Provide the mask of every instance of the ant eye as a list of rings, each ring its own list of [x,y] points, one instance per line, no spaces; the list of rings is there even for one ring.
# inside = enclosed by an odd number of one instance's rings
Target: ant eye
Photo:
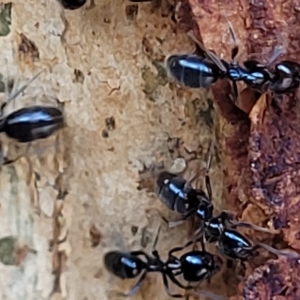
[[[138,274],[138,270],[137,269],[133,269],[132,272],[134,276]]]

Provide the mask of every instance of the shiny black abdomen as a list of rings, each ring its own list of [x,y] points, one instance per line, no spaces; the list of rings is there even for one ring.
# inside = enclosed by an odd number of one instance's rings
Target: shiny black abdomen
[[[58,109],[54,107],[36,106],[26,107],[18,110],[6,116],[3,125],[3,130],[7,135],[9,137],[16,140],[21,143],[30,142],[39,139],[43,139],[48,137],[54,133],[54,132],[63,127],[64,123],[64,118],[62,112]]]
[[[204,57],[193,55],[172,55],[167,58],[166,62],[166,66],[170,76],[178,82],[187,87],[195,88],[208,87],[217,81],[221,76],[219,68],[210,60]]]
[[[115,275],[116,276],[122,279],[127,279],[134,278],[140,274],[142,270],[146,268],[146,264],[139,258],[136,256],[132,255],[129,253],[125,253],[117,251],[113,251],[106,253],[104,256],[104,264],[108,271]]]
[[[188,207],[187,190],[185,192],[186,180],[180,177],[175,175],[168,172],[163,172],[159,174],[157,180],[158,192],[161,200],[168,208],[179,213],[185,213]]]

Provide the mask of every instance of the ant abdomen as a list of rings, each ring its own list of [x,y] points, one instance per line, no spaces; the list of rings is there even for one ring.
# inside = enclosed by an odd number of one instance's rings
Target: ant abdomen
[[[137,256],[132,255],[129,253],[117,251],[110,251],[104,255],[104,264],[108,271],[118,277],[122,279],[131,279],[137,277],[145,267],[145,265],[142,260],[137,257]]]
[[[187,192],[189,191],[189,187],[187,185],[187,181],[184,179],[174,174],[164,171],[158,175],[156,182],[158,193],[162,202],[170,209],[174,211],[182,214],[186,212],[188,208],[188,204]]]
[[[222,265],[222,261],[219,257],[208,252],[202,251],[191,251],[182,255],[180,258],[181,267],[183,271],[183,277],[186,281],[191,282],[201,282],[206,279],[209,278],[220,270]]]
[[[168,74],[168,76],[174,79],[182,85],[192,88],[203,88],[211,86],[214,83],[222,76],[221,72],[217,65],[207,58],[195,55],[171,55],[166,57],[165,64]]]
[[[57,108],[48,106],[33,106],[22,108],[6,116],[3,120],[0,125],[0,131],[5,132],[8,137],[16,140],[21,143],[31,142],[38,139],[43,139],[48,137],[58,130],[64,126],[64,117],[62,111]]]

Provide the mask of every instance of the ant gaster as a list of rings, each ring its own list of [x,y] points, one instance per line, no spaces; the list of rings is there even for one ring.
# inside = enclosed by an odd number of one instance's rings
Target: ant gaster
[[[4,132],[8,137],[13,139],[21,143],[25,143],[34,141],[38,139],[43,139],[48,137],[59,129],[64,125],[62,112],[57,108],[53,107],[41,106],[32,106],[20,109],[8,115],[0,120],[0,132]]]
[[[280,63],[276,64],[274,70],[269,70],[269,66],[282,54],[283,49],[277,49],[266,65],[260,63],[254,60],[246,60],[243,64],[243,66],[239,65],[235,59],[238,53],[238,47],[234,32],[231,23],[227,20],[229,27],[231,36],[234,42],[234,46],[231,52],[231,62],[227,62],[219,58],[212,52],[206,49],[204,45],[190,31],[189,35],[204,51],[207,56],[187,55],[171,55],[166,57],[165,64],[168,76],[174,79],[182,85],[193,88],[209,87],[219,79],[227,78],[232,81],[235,100],[237,97],[237,89],[236,82],[241,81],[250,87],[260,92],[265,92],[268,88],[275,93],[287,93],[292,92],[300,86],[300,64],[287,60]]]
[[[161,273],[165,289],[169,296],[175,298],[181,298],[185,295],[171,293],[169,289],[169,280],[179,287],[185,290],[193,290],[200,295],[208,297],[215,300],[224,300],[224,298],[206,291],[199,291],[197,288],[199,284],[205,280],[209,280],[221,269],[222,261],[219,257],[208,252],[195,250],[187,252],[178,258],[174,254],[175,252],[180,251],[192,244],[194,242],[188,242],[185,246],[175,248],[169,251],[167,261],[163,262],[160,257],[158,252],[154,249],[151,256],[143,251],[135,251],[129,252],[113,251],[107,252],[104,256],[104,265],[109,272],[122,279],[132,279],[140,276],[136,283],[127,294],[119,293],[118,294],[126,297],[131,296],[139,289],[146,278],[146,275],[151,272],[157,272]],[[196,286],[184,285],[176,278],[180,275],[182,275],[184,280],[196,284]]]
[[[197,215],[201,218],[211,218],[213,211],[213,205],[209,198],[203,190],[199,189],[192,189],[191,183],[195,180],[199,173],[196,173],[190,180],[186,180],[179,176],[170,173],[166,171],[162,171],[157,177],[156,183],[157,187],[157,192],[162,202],[170,209],[174,211],[183,215],[181,220],[185,220],[194,215]],[[208,159],[206,169],[205,179],[206,183],[206,187],[209,193],[211,193],[210,181],[209,178],[208,173],[211,162],[211,152],[214,146],[213,142],[211,142],[208,155]]]
[[[25,143],[34,141],[38,139],[43,139],[48,137],[58,130],[64,126],[64,118],[63,114],[61,110],[55,107],[45,106],[40,106],[36,105],[38,106],[33,106],[22,108],[7,115],[0,118],[0,133],[3,132],[9,137],[21,143]],[[24,86],[8,99],[8,101],[2,105],[1,109],[2,111],[7,104],[18,96],[22,92],[26,89],[30,82],[37,78],[41,73],[41,72],[36,75]]]

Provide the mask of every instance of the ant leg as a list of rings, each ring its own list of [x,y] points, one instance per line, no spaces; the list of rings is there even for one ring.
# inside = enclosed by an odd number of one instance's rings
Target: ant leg
[[[168,254],[168,256],[173,256],[173,253],[180,251],[188,247],[194,243],[194,241],[191,241],[187,242],[184,246],[180,247],[176,247],[170,250]]]
[[[126,293],[117,292],[117,295],[123,297],[130,297],[137,292],[140,288],[146,277],[147,273],[147,271],[145,271],[141,276],[134,286],[131,289],[131,290]]]
[[[182,218],[176,221],[168,222],[169,226],[169,228],[172,228],[184,223],[185,221],[186,223],[187,219],[194,215],[196,211],[197,210],[193,208],[193,209],[190,210],[183,215]]]
[[[156,248],[156,247],[158,240],[161,228],[161,227],[159,224],[156,236],[153,243],[152,250],[153,252]]]
[[[172,228],[180,225],[186,222],[187,219],[195,213],[195,211],[194,209],[189,211],[185,214],[183,216],[181,219],[174,221],[168,221],[161,213],[158,209],[154,208],[150,208],[145,211],[147,216],[150,210],[155,210],[156,212],[162,220],[166,223],[169,228]]]
[[[204,235],[203,235],[200,241],[202,250],[203,251],[205,252],[207,250],[205,248]]]
[[[236,104],[237,104],[238,98],[238,90],[236,81],[234,81],[232,82],[233,94],[233,103]]]
[[[265,228],[255,225],[251,223],[246,222],[242,222],[234,219],[233,215],[229,212],[224,210],[224,211],[221,212],[219,216],[224,221],[226,221],[235,228],[238,227],[248,228],[251,229],[259,231],[268,233],[275,234],[280,233],[276,230],[272,230],[272,229]]]
[[[212,140],[210,144],[207,160],[206,168],[206,172],[205,177],[206,187],[208,194],[209,199],[212,200],[212,190],[210,181],[209,172],[211,166],[213,150],[214,148],[214,140]]]
[[[146,217],[149,219],[150,218],[149,213],[150,215],[150,210],[155,211],[155,213],[159,215],[159,216],[165,223],[169,225],[170,222],[164,217],[158,209],[154,208],[149,208],[145,210]]]
[[[40,76],[41,73],[45,71],[43,70],[38,73],[32,78],[24,85],[12,95],[8,98],[7,103],[13,100],[19,95],[24,92],[31,83],[39,76]]]
[[[5,118],[1,118],[0,121],[0,132],[5,132],[5,124],[6,118],[4,117]],[[1,111],[3,104],[0,109],[0,117],[1,117],[3,113],[2,110]]]
[[[283,256],[294,259],[298,259],[300,258],[300,254],[295,251],[291,250],[292,249],[280,250],[276,249],[264,243],[257,243],[253,248],[253,250],[255,250],[260,247],[263,248],[268,251],[278,256]]]
[[[137,250],[139,251],[131,251],[130,254],[136,256],[143,256],[148,260],[150,259],[149,255],[143,251],[141,250]]]
[[[173,298],[181,298],[185,297],[181,294],[172,294],[169,289],[168,279],[169,277],[171,280],[171,281],[177,285],[178,282],[178,286],[182,288],[186,288],[180,284],[172,275],[168,274],[168,278],[166,274],[162,273],[163,282],[165,290],[168,295],[169,296]]]
[[[229,28],[230,35],[232,39],[233,43],[233,47],[231,53],[231,57],[233,64],[234,64],[238,63],[235,60],[235,59],[239,51],[238,44],[235,32],[233,28],[232,24],[228,19],[224,13],[223,16],[226,20],[228,24]]]
[[[187,285],[184,285],[177,280],[173,274],[167,274],[168,278],[176,285],[181,288],[186,290],[190,290],[194,288],[193,287],[189,285],[185,286]]]
[[[0,109],[0,117],[4,116],[3,115],[4,109],[7,105],[8,102],[4,102],[1,106]],[[5,121],[5,119],[1,119],[4,121]]]
[[[242,281],[244,280],[244,276],[242,274],[241,276],[242,272],[245,273],[244,270],[245,272],[245,265],[243,261],[242,260],[238,260],[237,263],[237,265],[235,267],[235,272],[239,280]]]
[[[194,233],[192,237],[192,240],[190,242],[196,243],[197,242],[200,240],[201,242],[201,246],[202,244],[203,251],[205,251],[204,240],[204,230],[205,226],[203,223]]]
[[[201,171],[197,170],[193,176],[187,180],[186,181],[186,182],[183,188],[185,191],[189,189],[190,188],[192,184],[199,175],[200,175]]]

